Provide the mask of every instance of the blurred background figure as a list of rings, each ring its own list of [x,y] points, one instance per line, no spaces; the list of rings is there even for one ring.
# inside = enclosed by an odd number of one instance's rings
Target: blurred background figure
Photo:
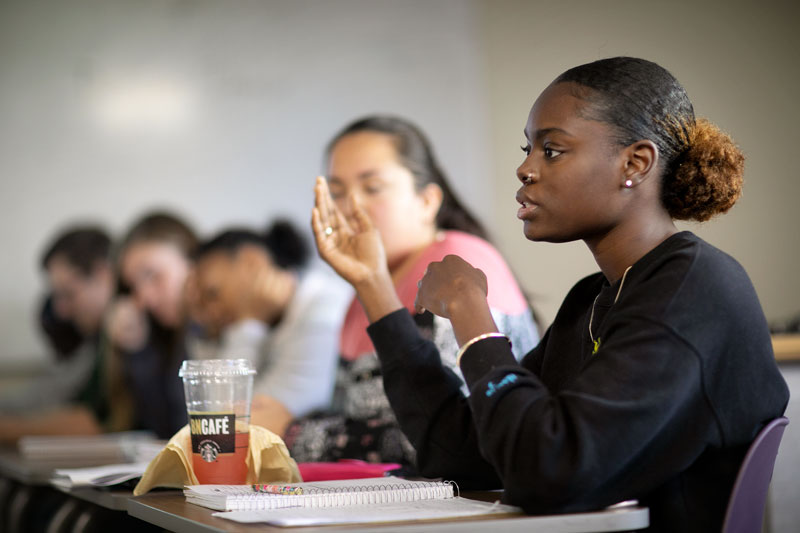
[[[121,356],[123,371],[132,395],[134,407],[134,426],[138,429],[149,429],[161,438],[168,438],[188,422],[182,387],[178,372],[181,362],[187,358],[186,340],[187,328],[184,287],[191,268],[191,258],[197,243],[195,233],[188,224],[175,215],[164,212],[155,212],[145,216],[132,226],[122,241],[118,253],[121,292],[113,304],[108,317],[108,330],[111,341]]]
[[[417,286],[429,263],[450,254],[456,254],[475,262],[488,278],[492,311],[499,328],[511,338],[515,354],[521,356],[538,342],[538,336],[531,309],[509,268],[500,254],[488,241],[483,227],[454,194],[425,135],[415,125],[397,117],[371,116],[350,124],[334,137],[327,149],[328,166],[327,187],[317,186],[317,202],[323,201],[330,212],[337,208],[345,218],[353,215],[355,202],[365,211],[379,233],[385,253],[385,260],[400,301],[413,312]],[[374,462],[397,462],[413,468],[416,453],[399,427],[384,392],[381,368],[366,329],[369,323],[361,303],[354,298],[346,314],[342,331],[333,411],[295,420],[286,431],[286,443],[297,461],[328,461],[342,459],[362,459]],[[442,361],[460,377],[455,358],[458,347],[450,323],[427,312],[414,317],[425,338],[433,339],[442,354]],[[338,242],[348,239],[345,220],[324,229],[326,237]]]
[[[111,257],[111,239],[102,227],[86,226],[69,228],[55,238],[42,255],[41,266],[46,275],[48,290],[40,316],[41,326],[56,356],[56,360],[48,372],[21,391],[5,394],[0,400],[4,414],[0,419],[0,440],[8,442],[26,434],[93,434],[105,429],[114,430],[126,429],[129,424],[129,402],[121,386],[118,364],[113,359],[103,329],[104,315],[114,294],[115,278]]]
[[[201,326],[210,343],[193,345],[193,356],[201,358],[245,358],[250,360],[258,372],[255,378],[251,421],[281,435],[291,418],[305,415],[314,410],[329,408],[334,382],[340,329],[345,309],[353,295],[350,287],[331,271],[309,266],[310,249],[306,240],[290,222],[279,219],[263,235],[243,228],[222,232],[199,246],[195,255],[195,267],[187,292],[192,319]]]

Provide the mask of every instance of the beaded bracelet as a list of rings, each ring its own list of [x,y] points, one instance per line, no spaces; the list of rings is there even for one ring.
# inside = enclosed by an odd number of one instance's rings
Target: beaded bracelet
[[[498,332],[492,332],[476,336],[465,343],[461,347],[457,352],[456,361],[457,366],[460,366],[460,362],[463,355],[468,348],[479,341],[489,338],[493,338],[502,337],[507,339],[511,346],[511,342],[506,335]]]

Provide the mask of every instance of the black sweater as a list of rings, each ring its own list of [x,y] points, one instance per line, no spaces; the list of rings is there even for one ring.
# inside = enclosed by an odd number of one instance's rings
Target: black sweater
[[[784,413],[789,391],[775,364],[767,323],[749,278],[737,261],[690,233],[684,231],[669,238],[632,266],[615,304],[620,281],[610,286],[599,272],[573,286],[542,342],[518,364],[504,338],[490,338],[473,344],[463,355],[461,367],[472,394],[466,399],[459,391],[458,379],[441,365],[434,344],[421,338],[409,313],[401,309],[372,324],[368,329],[382,364],[386,392],[403,430],[417,449],[421,474],[456,480],[462,488],[504,487],[505,501],[535,514],[590,510],[633,498],[650,507],[651,531],[719,531],[733,482],[749,443],[766,422]],[[588,324],[593,304],[592,334],[602,342],[593,356]]]

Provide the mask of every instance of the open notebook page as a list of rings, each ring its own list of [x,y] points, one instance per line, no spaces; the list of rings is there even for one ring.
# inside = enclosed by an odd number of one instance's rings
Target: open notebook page
[[[214,516],[242,523],[265,523],[282,526],[303,526],[329,524],[369,523],[454,518],[476,516],[490,514],[517,514],[523,512],[519,508],[496,503],[495,504],[458,497],[453,498],[370,505],[362,505],[333,508],[292,508],[263,511],[234,511],[213,513]]]
[[[250,485],[197,485],[185,487],[184,492],[187,502],[217,510],[226,511],[273,509],[288,507],[335,507],[365,504],[392,503],[432,499],[452,499],[454,495],[453,486],[447,482],[404,480],[396,477],[390,477],[294,483],[290,487],[302,489],[302,495],[274,494],[254,492]]]

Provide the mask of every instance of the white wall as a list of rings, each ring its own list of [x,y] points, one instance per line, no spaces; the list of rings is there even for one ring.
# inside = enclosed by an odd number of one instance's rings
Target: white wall
[[[97,220],[120,232],[146,209],[159,205],[177,209],[205,233],[236,222],[264,225],[273,215],[286,214],[308,228],[313,177],[321,172],[323,146],[346,122],[369,112],[391,112],[411,118],[427,131],[462,195],[487,219],[491,214],[492,186],[484,178],[488,171],[486,100],[478,55],[481,41],[474,3],[456,0],[435,2],[176,0],[0,0],[0,249],[4,250],[0,280],[0,362],[43,360],[44,348],[33,325],[37,299],[43,287],[37,260],[46,242],[63,224],[76,220]]]

